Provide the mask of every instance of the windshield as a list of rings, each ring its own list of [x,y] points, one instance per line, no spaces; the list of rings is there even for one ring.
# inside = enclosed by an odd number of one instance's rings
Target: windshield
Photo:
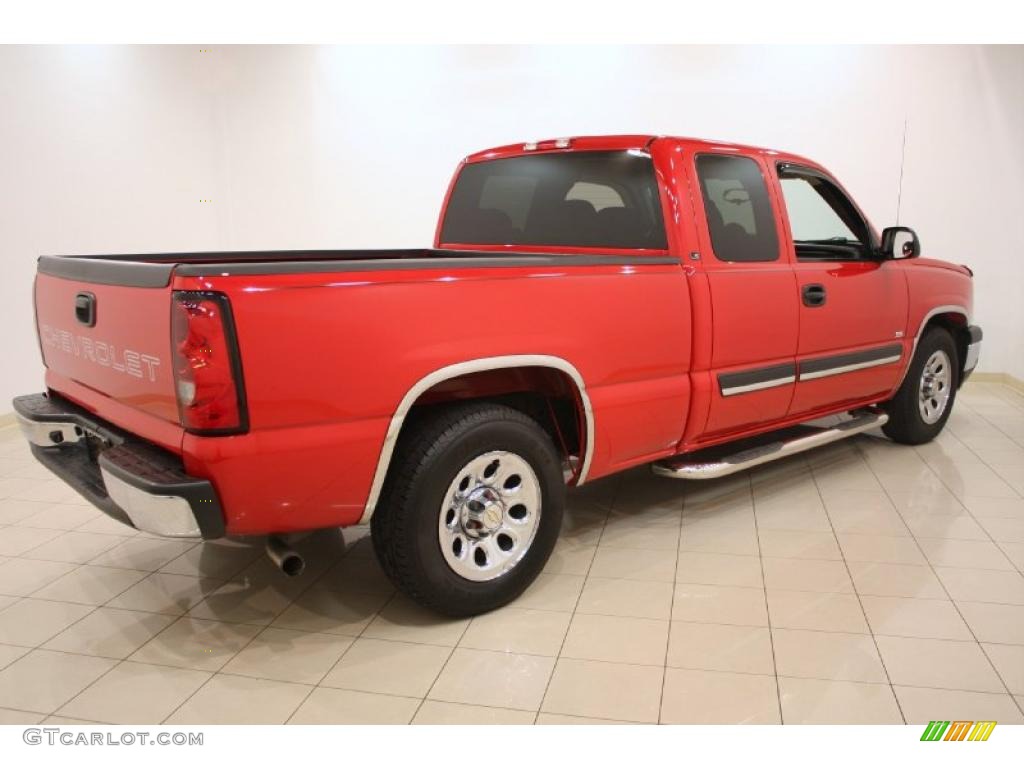
[[[452,244],[566,246],[649,249],[667,248],[656,179],[650,155],[636,151],[615,151],[531,155],[467,164],[460,172],[447,206],[441,233],[441,245]]]

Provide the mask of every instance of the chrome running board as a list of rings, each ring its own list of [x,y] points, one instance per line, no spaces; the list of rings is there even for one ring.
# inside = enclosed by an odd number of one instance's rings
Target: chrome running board
[[[731,448],[728,444],[717,448],[719,454],[716,458],[709,455],[715,448],[679,455],[652,464],[654,474],[679,479],[711,479],[725,476],[782,458],[790,456],[852,436],[883,425],[888,421],[888,415],[879,411],[857,411],[851,419],[829,428],[814,427],[803,425],[762,437],[770,442],[723,455],[721,451]]]

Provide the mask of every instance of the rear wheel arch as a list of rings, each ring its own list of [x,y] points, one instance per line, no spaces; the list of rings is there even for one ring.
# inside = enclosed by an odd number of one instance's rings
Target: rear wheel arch
[[[534,419],[503,404],[478,400],[465,400],[425,411],[416,427],[399,441],[377,510],[370,521],[372,544],[382,568],[399,590],[428,609],[457,617],[477,615],[503,606],[521,594],[541,572],[558,540],[566,496],[561,460],[553,440]]]
[[[580,427],[578,453],[580,459],[577,484],[584,482],[588,474],[594,447],[594,417],[585,382],[578,369],[564,358],[547,355],[510,355],[465,361],[438,369],[423,377],[408,390],[390,420],[360,524],[368,524],[381,495],[381,490],[391,468],[393,455],[399,440],[407,430],[415,425],[417,414],[422,410],[475,399],[485,399],[506,404],[536,419],[550,431],[556,446],[561,446],[563,440],[576,441],[576,434],[566,434],[564,420],[558,415],[565,410],[564,396],[571,397]],[[549,416],[538,413],[538,409],[557,399],[560,394],[564,404]]]

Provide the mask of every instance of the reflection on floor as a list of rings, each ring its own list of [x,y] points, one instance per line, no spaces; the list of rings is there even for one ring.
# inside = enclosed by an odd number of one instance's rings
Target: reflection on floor
[[[1024,722],[1024,395],[999,385],[968,384],[941,439],[914,450],[868,435],[732,478],[701,484],[659,479],[643,468],[571,492],[563,535],[543,577],[513,606],[472,620],[447,621],[426,613],[395,594],[374,560],[365,529],[318,534],[301,545],[310,560],[307,574],[290,581],[272,569],[259,547],[233,542],[200,544],[147,538],[108,520],[33,462],[16,428],[0,430],[0,722],[207,723],[552,723],[591,722],[734,723],[924,723],[933,718]]]

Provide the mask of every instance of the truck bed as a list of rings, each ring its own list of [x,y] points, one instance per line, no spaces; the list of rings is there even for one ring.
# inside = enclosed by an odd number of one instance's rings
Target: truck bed
[[[259,530],[290,531],[357,523],[365,514],[390,425],[411,391],[417,398],[438,371],[470,361],[557,361],[585,382],[590,402],[605,409],[589,449],[594,474],[608,474],[622,462],[672,453],[683,428],[689,391],[690,318],[688,287],[677,255],[606,251],[583,253],[422,249],[407,250],[258,251],[41,257],[36,284],[37,318],[47,370],[47,388],[111,424],[182,458],[187,475],[216,479],[229,533],[242,536]],[[181,424],[173,372],[177,370],[171,323],[175,292],[223,295],[230,302],[247,410],[248,430],[231,436],[212,438],[188,433]],[[75,316],[78,297],[92,297],[96,322],[85,325]],[[661,332],[679,340],[666,351]]]

